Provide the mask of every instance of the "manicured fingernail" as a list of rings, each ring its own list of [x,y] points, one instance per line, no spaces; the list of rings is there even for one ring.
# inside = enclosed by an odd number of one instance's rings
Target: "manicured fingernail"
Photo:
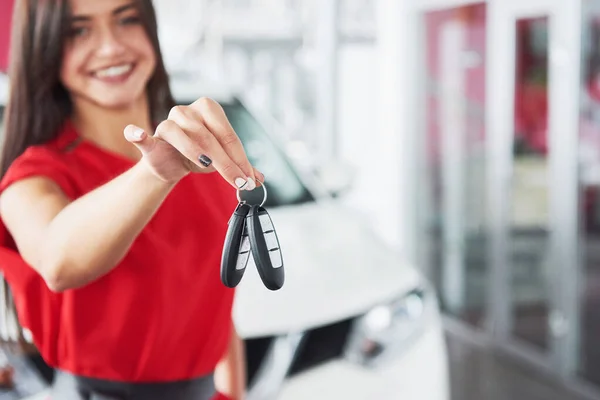
[[[204,155],[200,155],[198,158],[199,162],[204,166],[202,167],[209,167],[212,163],[212,161],[208,156]]]
[[[255,189],[256,188],[256,184],[253,178],[248,178],[247,183],[248,183],[246,189],[246,190],[250,191]]]
[[[145,131],[141,128],[137,127],[136,126],[132,132],[132,136],[137,139],[141,139],[144,132]]]
[[[248,183],[245,179],[241,178],[236,178],[234,182],[238,189],[244,189],[244,188],[247,184]]]

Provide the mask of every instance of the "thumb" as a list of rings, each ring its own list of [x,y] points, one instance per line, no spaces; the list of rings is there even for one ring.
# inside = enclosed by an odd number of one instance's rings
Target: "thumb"
[[[127,141],[133,143],[140,151],[143,155],[149,153],[154,147],[156,143],[156,139],[148,134],[141,128],[135,125],[130,124],[125,127],[124,131],[124,135]]]

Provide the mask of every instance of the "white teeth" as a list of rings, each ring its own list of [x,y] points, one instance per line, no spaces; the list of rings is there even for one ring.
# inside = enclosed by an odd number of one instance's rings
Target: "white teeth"
[[[115,66],[100,70],[96,72],[96,76],[100,78],[109,77],[114,77],[122,75],[128,73],[132,68],[132,64],[125,64],[127,65],[123,65]]]

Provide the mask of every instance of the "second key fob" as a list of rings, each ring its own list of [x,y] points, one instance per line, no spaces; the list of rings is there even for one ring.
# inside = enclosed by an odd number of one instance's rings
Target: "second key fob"
[[[266,209],[258,205],[253,205],[250,210],[247,216],[247,228],[254,261],[260,276],[265,286],[271,290],[278,290],[283,286],[285,278],[283,260],[278,238],[271,219]]]
[[[224,285],[230,288],[236,287],[243,277],[250,254],[250,246],[248,234],[246,228],[246,219],[251,207],[247,204],[240,202],[231,217],[226,235],[222,256],[221,265],[221,279]]]

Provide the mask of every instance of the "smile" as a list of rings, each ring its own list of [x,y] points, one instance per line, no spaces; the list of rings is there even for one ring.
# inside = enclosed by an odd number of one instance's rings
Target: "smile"
[[[133,64],[124,64],[110,67],[95,71],[94,75],[98,78],[112,78],[121,77],[129,73],[133,68]]]

